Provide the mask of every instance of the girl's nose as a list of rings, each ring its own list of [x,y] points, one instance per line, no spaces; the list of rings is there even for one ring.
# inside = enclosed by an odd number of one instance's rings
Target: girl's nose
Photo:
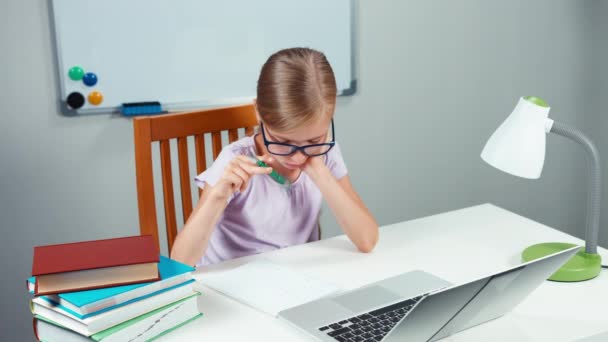
[[[301,164],[305,162],[307,158],[307,156],[300,151],[297,151],[292,155],[291,160],[292,160],[294,164]]]

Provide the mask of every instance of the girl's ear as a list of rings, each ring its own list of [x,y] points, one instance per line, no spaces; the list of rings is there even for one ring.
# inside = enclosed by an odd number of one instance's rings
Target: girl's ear
[[[258,122],[258,123],[262,121],[261,120],[259,112],[257,108],[257,102],[255,98],[253,100],[254,109],[255,107],[256,118]]]

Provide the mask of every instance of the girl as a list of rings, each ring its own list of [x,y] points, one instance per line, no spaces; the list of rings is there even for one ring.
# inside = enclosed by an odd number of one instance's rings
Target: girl
[[[280,51],[272,55],[263,66],[258,81],[255,104],[260,132],[251,137],[245,137],[225,147],[210,168],[196,177],[196,182],[203,190],[197,206],[176,238],[171,254],[172,258],[191,265],[207,265],[230,259],[312,241],[318,240],[318,221],[322,198],[326,200],[342,229],[361,252],[371,252],[378,239],[378,225],[352,186],[339,147],[335,144],[333,117],[337,92],[334,74],[325,56],[320,52],[305,48],[293,48]],[[273,169],[292,183],[286,188],[269,176]],[[258,167],[251,155],[264,162],[270,167]]]

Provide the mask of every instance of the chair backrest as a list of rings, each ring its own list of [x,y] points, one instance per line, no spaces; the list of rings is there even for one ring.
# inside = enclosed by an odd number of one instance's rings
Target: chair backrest
[[[194,136],[194,149],[196,158],[196,174],[201,173],[207,168],[206,161],[206,152],[204,135],[208,132],[211,136],[211,149],[214,161],[222,149],[222,131],[227,131],[229,142],[237,141],[238,137],[238,128],[245,128],[245,135],[251,135],[258,124],[253,104],[163,115],[137,117],[133,119],[134,132],[136,176],[140,233],[152,235],[160,248],[154,189],[152,147],[154,142],[159,142],[164,204],[166,235],[169,253],[177,233],[176,207],[174,196],[171,161],[170,139],[176,139],[180,182],[182,215],[184,224],[192,212],[192,200],[191,185],[193,181],[189,170],[188,147],[188,137]]]

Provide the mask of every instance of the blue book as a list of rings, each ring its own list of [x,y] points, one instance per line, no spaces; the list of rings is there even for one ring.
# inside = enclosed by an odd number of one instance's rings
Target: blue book
[[[119,286],[82,291],[69,292],[52,295],[40,296],[44,299],[52,303],[56,304],[67,312],[81,319],[82,319],[134,302],[193,282],[192,273],[195,268],[160,255],[158,266],[161,280],[153,282]],[[28,288],[32,294],[35,283],[35,277],[28,278]]]

